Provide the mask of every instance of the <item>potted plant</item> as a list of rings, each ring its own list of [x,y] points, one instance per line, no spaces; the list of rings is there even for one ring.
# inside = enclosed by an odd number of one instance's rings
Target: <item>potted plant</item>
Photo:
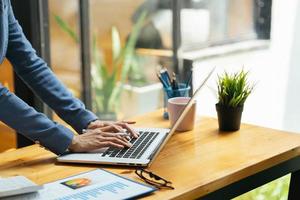
[[[216,105],[217,114],[218,116],[219,130],[224,131],[235,131],[240,129],[240,125],[244,104],[247,98],[252,92],[254,86],[249,84],[247,78],[249,73],[242,70],[232,74],[226,72],[222,75],[218,77],[217,85],[218,89],[218,102]]]

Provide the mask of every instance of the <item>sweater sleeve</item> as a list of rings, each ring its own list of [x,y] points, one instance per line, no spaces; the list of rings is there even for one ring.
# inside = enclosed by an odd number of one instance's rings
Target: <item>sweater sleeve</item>
[[[38,56],[25,36],[20,26],[14,16],[11,5],[9,5],[8,18],[8,22],[9,38],[6,57],[9,59],[19,77],[50,107],[65,121],[75,129],[79,133],[93,120],[97,119],[97,116],[85,108],[84,104],[78,99],[72,96],[72,95],[68,90],[56,77],[44,61]]]
[[[56,154],[60,154],[64,153],[69,146],[72,140],[73,136],[73,132],[67,128],[59,124],[54,122],[49,119],[43,114],[38,112],[12,93],[5,87],[0,84],[0,120],[20,133],[33,141],[38,142],[45,147],[51,151]]]

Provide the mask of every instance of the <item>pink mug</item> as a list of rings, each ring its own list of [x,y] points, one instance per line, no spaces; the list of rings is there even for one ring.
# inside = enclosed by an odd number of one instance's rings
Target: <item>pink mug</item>
[[[188,102],[189,102],[190,98],[191,97],[176,97],[168,99],[168,103],[167,108],[168,110],[170,123],[171,127],[174,125],[177,120]],[[193,129],[194,128],[196,111],[196,102],[194,102],[190,109],[182,121],[177,128],[176,131],[188,131]]]

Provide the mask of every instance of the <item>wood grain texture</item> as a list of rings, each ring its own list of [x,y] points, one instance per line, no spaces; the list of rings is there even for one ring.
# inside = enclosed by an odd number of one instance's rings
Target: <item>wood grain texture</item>
[[[194,130],[189,132],[180,133],[176,133],[170,140],[149,169],[159,175],[173,182],[175,190],[162,190],[144,199],[191,199],[202,196],[255,173],[263,170],[299,155],[300,151],[300,135],[256,126],[243,124],[240,131],[227,133],[219,133],[216,119],[203,117],[199,117]],[[0,176],[24,175],[31,179],[37,183],[41,184],[70,176],[85,171],[100,167],[136,180],[140,181],[134,173],[134,168],[124,167],[117,167],[97,165],[69,164],[60,164],[55,161],[56,156],[36,145],[0,154]],[[168,127],[168,122],[162,119],[162,110],[142,116],[134,119],[138,121],[137,126]]]
[[[4,124],[5,123],[0,122],[0,152],[6,151],[7,150],[11,148],[16,148],[16,135],[15,131]]]
[[[4,151],[11,148],[15,148],[16,146],[16,138],[15,131],[11,129],[1,122],[0,123],[0,152]],[[0,63],[0,84],[6,87],[12,92],[14,92],[14,81],[13,70],[11,65],[8,61],[7,59],[4,59],[3,63]]]

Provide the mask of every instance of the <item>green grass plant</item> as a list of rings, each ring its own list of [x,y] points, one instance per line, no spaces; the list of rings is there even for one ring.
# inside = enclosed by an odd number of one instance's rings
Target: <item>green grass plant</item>
[[[136,57],[135,47],[143,25],[147,15],[147,13],[143,12],[136,23],[134,24],[131,32],[123,47],[121,44],[120,35],[118,30],[114,25],[111,30],[112,54],[113,59],[112,62],[112,66],[108,66],[101,51],[98,47],[96,36],[94,34],[92,45],[92,72],[91,72],[93,96],[93,110],[97,113],[116,113],[124,83],[129,79],[130,72],[134,70],[137,71],[138,69],[142,70],[136,63]],[[79,44],[80,40],[79,37],[67,22],[66,22],[59,16],[55,14],[54,18],[59,27],[74,40],[75,43]]]
[[[232,200],[287,200],[289,187],[290,175],[286,175],[286,176],[280,178],[273,181],[242,195],[235,198]]]
[[[218,100],[219,100],[218,104],[221,105],[228,107],[237,107],[242,106],[252,91],[254,86],[249,84],[247,78],[249,73],[242,70],[241,71],[231,74],[224,72],[224,74],[220,76],[218,76],[218,83],[217,81],[218,89]]]

